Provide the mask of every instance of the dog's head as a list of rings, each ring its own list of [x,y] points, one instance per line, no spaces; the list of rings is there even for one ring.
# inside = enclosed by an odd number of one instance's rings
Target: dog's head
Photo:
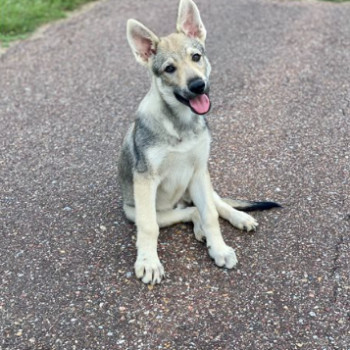
[[[175,106],[180,103],[187,105],[195,114],[205,114],[210,110],[209,89],[209,76],[211,68],[208,60],[205,54],[205,45],[206,31],[200,17],[199,11],[193,0],[180,0],[178,12],[178,17],[176,26],[177,32],[169,35],[165,37],[159,38],[151,31],[138,21],[131,19],[127,21],[127,35],[128,41],[137,61],[150,69],[155,78],[157,86],[161,95],[168,104]]]

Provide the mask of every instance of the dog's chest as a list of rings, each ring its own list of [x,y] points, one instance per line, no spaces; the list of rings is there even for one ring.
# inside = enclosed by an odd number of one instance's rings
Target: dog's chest
[[[210,137],[208,131],[204,131],[201,135],[190,138],[185,138],[177,143],[176,145],[166,146],[163,148],[164,152],[164,156],[159,168],[159,173],[161,177],[171,176],[171,173],[179,171],[179,172],[198,167],[205,166],[208,160],[210,143]]]
[[[195,171],[201,168],[206,167],[209,155],[210,141],[210,137],[208,132],[205,132],[199,137],[189,140],[181,141],[178,145],[165,147],[162,151],[165,153],[158,169],[158,174],[160,178],[160,183],[157,194],[157,205],[158,209],[165,209],[173,207],[181,198],[184,194],[188,187],[192,177]]]

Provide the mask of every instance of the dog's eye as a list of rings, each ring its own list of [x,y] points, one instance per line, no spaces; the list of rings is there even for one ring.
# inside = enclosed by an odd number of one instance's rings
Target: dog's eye
[[[196,54],[193,55],[192,58],[193,61],[196,62],[200,61],[201,57],[201,55],[196,53]]]
[[[176,68],[174,65],[171,64],[167,66],[165,66],[167,67],[163,70],[168,73],[172,73],[175,72]]]

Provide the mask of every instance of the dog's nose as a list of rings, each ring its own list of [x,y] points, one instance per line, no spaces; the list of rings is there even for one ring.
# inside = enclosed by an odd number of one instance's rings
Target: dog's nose
[[[205,82],[200,78],[196,78],[189,81],[188,86],[189,90],[194,93],[197,94],[201,94],[204,92],[205,88]]]

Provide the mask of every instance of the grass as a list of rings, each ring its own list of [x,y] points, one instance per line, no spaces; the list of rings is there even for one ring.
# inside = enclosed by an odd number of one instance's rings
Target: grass
[[[10,41],[25,38],[39,26],[50,21],[66,17],[66,11],[71,11],[83,4],[94,0],[0,0],[0,41],[3,46],[7,46]]]

